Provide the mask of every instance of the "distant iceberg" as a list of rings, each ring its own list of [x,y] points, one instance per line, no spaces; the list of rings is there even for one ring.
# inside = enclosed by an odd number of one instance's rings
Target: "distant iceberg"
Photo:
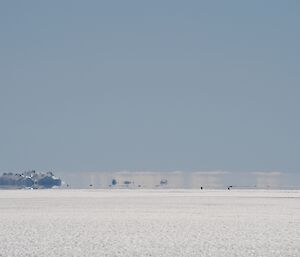
[[[19,189],[26,188],[38,189],[49,188],[57,187],[61,186],[62,182],[60,178],[57,177],[51,172],[42,173],[44,172],[37,172],[33,170],[34,171],[28,171],[21,173],[11,173],[13,172],[3,173],[3,174],[0,178],[0,188],[12,189],[21,188]]]

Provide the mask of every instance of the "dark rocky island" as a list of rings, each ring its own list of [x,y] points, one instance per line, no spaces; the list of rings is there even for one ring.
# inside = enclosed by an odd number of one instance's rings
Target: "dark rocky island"
[[[0,178],[0,188],[11,189],[17,189],[28,188],[37,189],[50,188],[57,187],[61,186],[62,182],[60,178],[56,177],[52,172],[47,172],[45,173],[41,172],[37,172],[33,170],[34,171],[28,171],[21,173],[11,173],[13,172],[3,173],[3,174]]]

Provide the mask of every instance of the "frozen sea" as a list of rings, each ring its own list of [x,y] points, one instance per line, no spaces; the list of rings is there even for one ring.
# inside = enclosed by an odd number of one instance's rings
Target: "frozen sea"
[[[189,257],[198,256],[246,257],[250,256],[287,257],[300,257],[300,191],[294,190],[287,191],[281,190],[168,190],[124,190],[0,190],[0,257],[29,257],[38,256],[57,257],[61,256],[70,257],[95,257],[158,256],[171,257],[184,256]]]

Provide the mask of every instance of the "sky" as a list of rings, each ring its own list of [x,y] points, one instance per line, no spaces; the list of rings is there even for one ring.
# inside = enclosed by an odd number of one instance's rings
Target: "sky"
[[[62,171],[69,173],[81,171],[154,171],[189,171],[239,171],[300,173],[300,118],[300,47],[300,1],[255,0],[251,1],[79,1],[13,1],[3,0],[0,5],[0,172],[32,169]]]

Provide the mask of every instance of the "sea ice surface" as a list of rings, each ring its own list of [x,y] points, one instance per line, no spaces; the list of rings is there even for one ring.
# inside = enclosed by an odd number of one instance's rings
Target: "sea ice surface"
[[[158,256],[171,257],[184,256],[188,257],[199,256],[246,257],[251,256],[260,257],[300,257],[300,191],[294,190],[202,190],[124,190],[0,190],[0,257],[32,257],[37,256],[58,257],[62,256],[71,257],[125,257]]]

